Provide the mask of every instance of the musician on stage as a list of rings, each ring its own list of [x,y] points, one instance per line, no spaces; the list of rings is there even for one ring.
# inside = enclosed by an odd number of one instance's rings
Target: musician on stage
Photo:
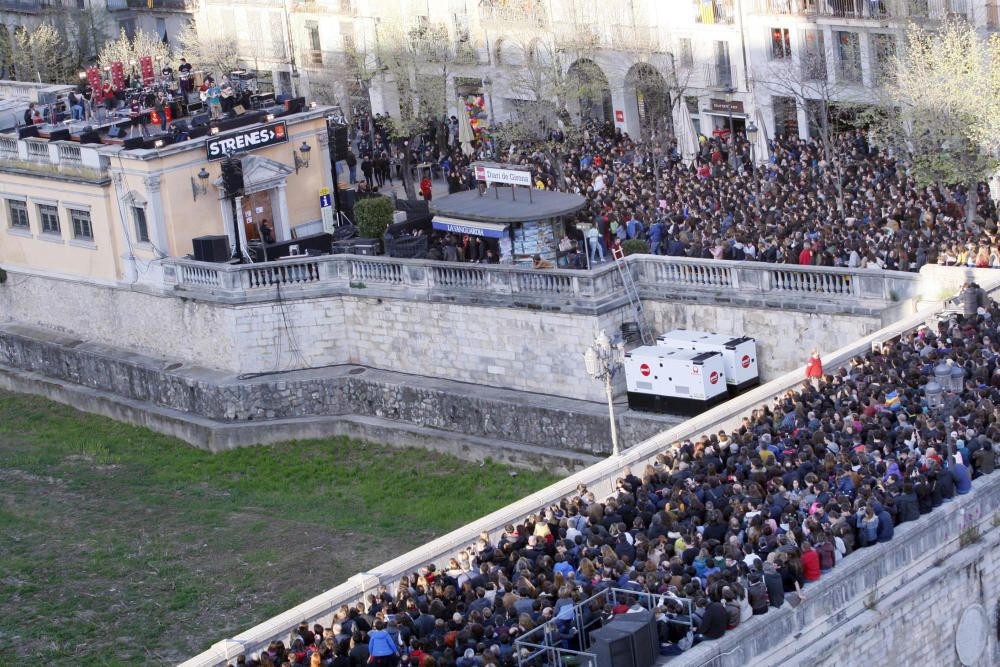
[[[221,119],[222,113],[222,106],[221,99],[222,91],[220,87],[215,83],[214,79],[210,79],[206,82],[209,86],[204,92],[204,96],[209,106],[210,116],[212,120],[217,120]]]
[[[190,92],[193,88],[193,81],[191,78],[192,65],[185,60],[182,56],[178,70],[180,77],[180,89],[186,94]]]
[[[167,106],[163,92],[159,91],[156,95],[153,106],[160,119],[160,126],[161,132],[165,132],[167,127],[167,117],[166,108]]]

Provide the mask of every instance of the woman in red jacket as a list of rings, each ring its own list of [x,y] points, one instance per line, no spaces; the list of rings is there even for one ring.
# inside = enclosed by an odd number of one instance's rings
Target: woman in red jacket
[[[820,380],[823,376],[823,369],[821,359],[818,351],[814,349],[811,354],[806,366],[805,373],[807,379],[816,380]]]

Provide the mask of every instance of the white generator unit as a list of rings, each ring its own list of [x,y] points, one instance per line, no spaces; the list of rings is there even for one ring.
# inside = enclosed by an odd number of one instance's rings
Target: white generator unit
[[[724,362],[721,354],[717,352],[700,352],[660,346],[643,346],[626,353],[624,363],[629,405],[632,409],[657,412],[675,412],[685,414],[696,414],[728,397]]]
[[[733,337],[728,335],[681,329],[676,329],[656,338],[659,346],[706,352],[719,352],[724,360],[728,388],[731,395],[735,395],[759,384],[759,378],[755,339],[747,337]]]

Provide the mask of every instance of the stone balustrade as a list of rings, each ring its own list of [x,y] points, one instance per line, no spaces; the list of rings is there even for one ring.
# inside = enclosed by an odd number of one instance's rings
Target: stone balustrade
[[[483,297],[508,305],[521,305],[524,301],[542,304],[553,301],[565,306],[592,310],[625,299],[622,279],[617,265],[607,264],[590,271],[566,270],[538,270],[520,267],[348,255],[328,255],[240,265],[217,264],[174,258],[162,260],[163,285],[192,298],[230,303],[267,301],[278,296],[313,295],[366,290],[374,296],[441,297],[477,300]],[[762,305],[766,298],[829,306],[863,302],[876,308],[890,302],[908,299],[918,293],[919,274],[904,272],[711,260],[645,255],[627,257],[623,269],[629,271],[643,298],[744,300],[750,305]]]
[[[245,653],[256,653],[266,648],[271,639],[279,639],[288,642],[294,629],[303,621],[328,623],[332,614],[343,604],[352,603],[383,584],[391,590],[401,577],[427,564],[444,562],[475,541],[483,530],[496,540],[506,525],[520,523],[528,516],[574,493],[579,483],[585,484],[599,499],[609,495],[624,466],[639,470],[674,443],[709,432],[738,427],[743,416],[759,405],[797,386],[802,380],[802,371],[798,368],[624,451],[621,456],[607,459],[382,565],[352,577],[346,582],[244,632],[215,644],[208,650],[183,663],[181,667],[214,667]],[[873,344],[890,340],[923,324],[943,309],[939,302],[930,307],[831,353],[823,352],[824,366],[830,370],[838,368],[857,355],[870,351]],[[746,265],[742,263],[675,262],[671,259],[662,264],[699,268],[676,268],[691,280],[726,280],[732,285]],[[802,267],[798,270],[782,266],[749,264],[770,277],[772,273],[814,276],[811,283],[804,279],[799,283],[825,286],[838,284],[834,278],[820,280],[819,276],[847,276],[853,284],[867,273]],[[863,557],[847,561],[837,575],[847,579],[854,562],[861,566],[870,560]],[[994,279],[981,281],[988,291],[1000,288],[999,272]],[[923,521],[907,530],[907,535],[922,532]],[[582,277],[574,272],[566,272],[569,281]],[[451,270],[458,265],[434,265],[438,269]],[[938,512],[930,517],[936,525]],[[884,546],[892,550],[895,541]],[[599,275],[608,275],[605,268]],[[500,275],[488,270],[485,274]]]

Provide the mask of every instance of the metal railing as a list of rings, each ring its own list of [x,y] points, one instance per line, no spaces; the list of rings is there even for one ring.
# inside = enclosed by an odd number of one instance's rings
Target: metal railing
[[[607,588],[573,605],[572,642],[567,642],[577,648],[570,648],[562,646],[557,619],[552,619],[534,628],[515,640],[515,650],[519,667],[535,664],[536,659],[543,658],[545,665],[563,667],[569,664],[568,657],[575,664],[597,666],[597,654],[589,652],[591,632],[602,627],[613,618],[604,616],[603,608],[610,604],[614,607],[621,600],[629,601],[634,599],[644,608],[651,611],[664,605],[667,599],[672,600],[685,609],[685,615],[668,619],[667,623],[676,623],[687,628],[687,633],[693,630],[691,599],[669,595],[618,588]],[[602,612],[593,613],[589,610],[596,604],[602,607]]]
[[[162,259],[164,285],[205,300],[266,300],[274,297],[275,288],[328,290],[332,293],[363,289],[402,290],[414,298],[443,292],[473,296],[508,297],[513,304],[521,295],[562,305],[569,303],[589,308],[624,296],[621,278],[610,263],[590,271],[570,270],[542,270],[504,265],[475,264],[351,255],[328,255],[315,257],[288,258],[256,264],[228,265],[174,258]],[[642,298],[671,298],[682,286],[686,297],[702,294],[754,298],[772,294],[778,297],[791,293],[820,301],[841,298],[849,302],[863,301],[884,303],[906,298],[915,292],[919,277],[918,273],[750,262],[722,261],[635,254],[624,260]]]
[[[706,64],[704,77],[706,87],[720,89],[730,89],[734,87],[733,71],[731,65],[728,63],[719,64]]]
[[[756,0],[755,9],[758,14],[775,15],[798,15],[815,14],[817,9],[817,0]],[[825,0],[818,0],[822,2]]]

